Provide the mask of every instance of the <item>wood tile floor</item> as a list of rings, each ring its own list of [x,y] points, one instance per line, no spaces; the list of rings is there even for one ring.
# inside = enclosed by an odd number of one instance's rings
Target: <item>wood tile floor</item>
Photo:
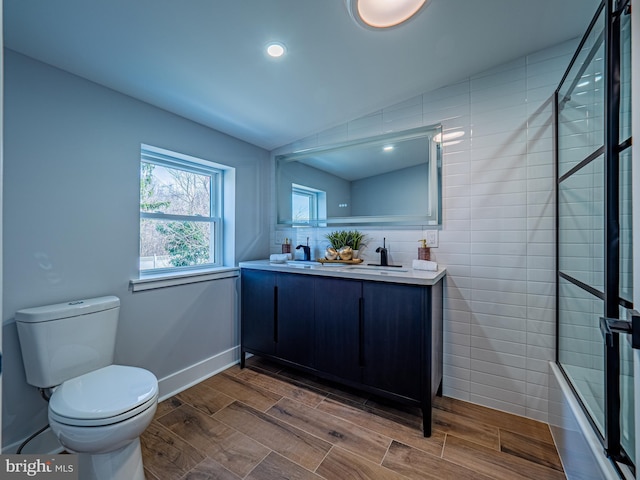
[[[422,437],[420,411],[387,402],[252,357],[243,370],[235,366],[159,404],[155,419],[141,438],[147,480],[199,480],[210,479],[233,480],[261,480],[434,479],[477,480],[500,479],[566,479],[547,424],[444,397],[437,399],[432,437]]]

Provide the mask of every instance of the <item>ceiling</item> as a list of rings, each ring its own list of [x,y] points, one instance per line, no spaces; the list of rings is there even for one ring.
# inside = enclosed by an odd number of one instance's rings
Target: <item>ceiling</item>
[[[6,47],[269,150],[425,92],[452,83],[489,68],[583,34],[600,0],[434,0],[414,19],[401,27],[376,32],[359,26],[351,18],[343,0],[4,0],[4,42]],[[286,44],[287,56],[276,60],[266,57],[263,47],[272,40]]]

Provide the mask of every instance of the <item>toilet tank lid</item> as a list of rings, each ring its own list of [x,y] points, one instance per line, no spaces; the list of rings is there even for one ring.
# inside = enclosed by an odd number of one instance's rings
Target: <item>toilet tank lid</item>
[[[64,303],[24,309],[17,311],[15,317],[16,322],[31,323],[37,323],[84,315],[114,308],[119,307],[120,301],[118,297],[114,296],[104,296],[102,297],[72,301]]]

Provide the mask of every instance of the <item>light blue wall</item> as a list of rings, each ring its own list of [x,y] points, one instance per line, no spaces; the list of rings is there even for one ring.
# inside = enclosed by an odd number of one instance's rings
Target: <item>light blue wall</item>
[[[116,362],[149,368],[160,380],[239,344],[235,278],[136,293],[129,292],[129,280],[138,275],[139,189],[139,159],[141,142],[235,167],[237,180],[235,262],[269,256],[269,154],[264,150],[11,51],[5,51],[4,194],[4,225],[3,340],[4,360],[3,445],[11,445],[46,423],[46,404],[25,381],[13,316],[17,309],[108,294],[118,295],[122,302],[116,352]]]
[[[291,208],[292,184],[298,184],[325,192],[327,200],[325,217],[336,217],[349,216],[351,212],[350,207],[340,209],[339,204],[351,204],[350,191],[351,185],[348,181],[324,171],[298,162],[291,162],[280,168],[277,180],[280,184],[277,189],[279,210],[278,215],[279,220],[290,220],[292,216]]]
[[[425,163],[416,166],[403,169],[354,181],[351,186],[351,213],[355,216],[397,215],[401,212],[405,215],[424,215],[429,206],[428,190],[425,186],[429,177],[429,165]]]

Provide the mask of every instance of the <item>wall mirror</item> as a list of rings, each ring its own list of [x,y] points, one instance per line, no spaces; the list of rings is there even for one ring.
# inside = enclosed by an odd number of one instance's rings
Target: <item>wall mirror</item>
[[[310,149],[276,156],[277,221],[279,225],[296,226],[374,225],[441,225],[441,125],[436,125]]]

